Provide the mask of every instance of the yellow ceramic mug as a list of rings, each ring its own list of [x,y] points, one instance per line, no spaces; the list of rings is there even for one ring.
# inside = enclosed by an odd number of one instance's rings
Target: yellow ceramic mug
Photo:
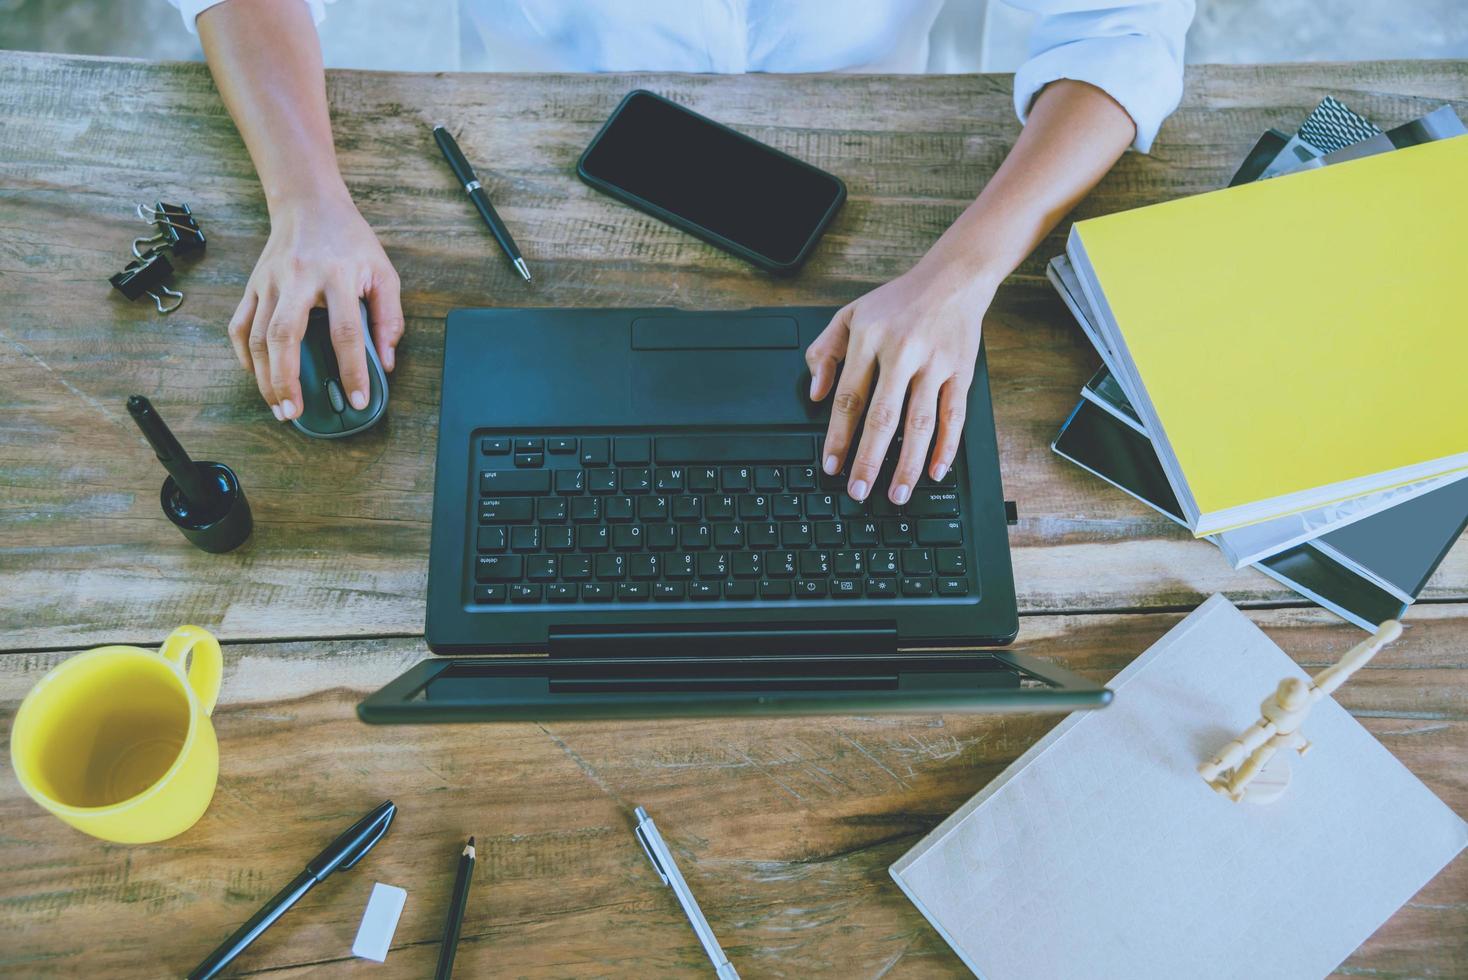
[[[219,644],[208,631],[185,625],[174,631],[157,652],[129,646],[107,646],[74,656],[55,667],[32,689],[20,706],[11,733],[11,762],[21,785],[33,799],[68,824],[97,838],[122,843],[154,842],[176,836],[191,827],[206,810],[216,786],[219,749],[210,718],[219,690],[223,666]]]

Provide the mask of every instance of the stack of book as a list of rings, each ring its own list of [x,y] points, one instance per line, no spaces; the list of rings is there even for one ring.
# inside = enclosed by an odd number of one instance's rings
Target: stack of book
[[[1273,129],[1263,137],[1227,189],[1077,223],[1048,275],[1104,362],[1052,444],[1055,451],[1217,545],[1234,567],[1253,566],[1365,629],[1403,614],[1468,523],[1468,324],[1462,311],[1462,232],[1468,221],[1468,134],[1449,106],[1387,133],[1328,98],[1292,137]]]

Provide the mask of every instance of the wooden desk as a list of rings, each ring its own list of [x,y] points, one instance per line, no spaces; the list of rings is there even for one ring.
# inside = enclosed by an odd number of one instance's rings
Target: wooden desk
[[[70,831],[23,796],[7,764],[0,772],[0,974],[127,977],[181,974],[286,881],[325,840],[386,796],[401,804],[398,826],[361,868],[315,891],[237,962],[245,974],[428,976],[463,836],[478,835],[480,860],[459,960],[462,976],[704,975],[707,964],[670,893],[659,887],[629,829],[634,804],[656,816],[725,948],[744,976],[937,976],[962,972],[958,961],[888,879],[886,866],[1055,723],[1046,716],[810,719],[381,729],[356,722],[355,702],[426,654],[422,632],[443,314],[463,305],[664,305],[690,308],[844,302],[907,268],[973,196],[1016,137],[1008,77],[329,75],[338,151],[353,194],[401,273],[409,325],[386,425],[342,444],[311,442],[273,421],[229,349],[223,330],[267,233],[266,211],[249,161],[203,66],[0,53],[0,632],[0,732],[33,682],[72,651],[111,641],[153,645],[183,621],[208,627],[227,641],[224,692],[215,718],[223,755],[213,807],[192,831],[160,846],[111,846]],[[1362,635],[1254,571],[1232,572],[1214,549],[1050,454],[1048,442],[1096,362],[1041,272],[1054,235],[1000,292],[986,325],[1006,487],[1022,518],[1011,534],[1023,622],[1018,648],[1105,680],[1213,591],[1224,590],[1305,666],[1324,666]],[[780,282],[588,189],[573,177],[574,159],[621,95],[646,85],[842,175],[852,194],[807,270]],[[1191,69],[1186,100],[1149,156],[1129,155],[1078,210],[1086,216],[1218,187],[1266,126],[1292,127],[1328,92],[1382,123],[1399,123],[1448,101],[1468,116],[1468,67],[1460,61]],[[1411,615],[1409,636],[1343,690],[1342,702],[1458,812],[1468,812],[1468,546],[1458,546]],[[123,410],[132,391],[147,392],[196,455],[228,461],[244,480],[258,523],[252,543],[228,557],[195,552],[158,514],[159,470]],[[1363,946],[1343,974],[1468,976],[1468,862],[1458,860]],[[113,294],[106,283],[140,230],[134,203],[187,200],[209,234],[208,254],[177,277],[188,301],[168,319]],[[514,276],[443,165],[428,128],[443,119],[456,129],[537,273],[529,288]],[[386,968],[362,968],[347,953],[373,880],[405,886],[410,896]]]

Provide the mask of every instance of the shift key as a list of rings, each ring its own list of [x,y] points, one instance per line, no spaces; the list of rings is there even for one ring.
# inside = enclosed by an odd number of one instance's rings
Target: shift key
[[[481,495],[546,494],[550,491],[551,470],[514,470],[480,471],[479,487]]]

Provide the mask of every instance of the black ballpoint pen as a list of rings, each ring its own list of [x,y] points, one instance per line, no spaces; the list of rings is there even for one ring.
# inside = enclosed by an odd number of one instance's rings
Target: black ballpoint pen
[[[519,249],[509,231],[495,210],[489,198],[453,137],[442,125],[436,125],[433,129],[434,138],[457,179],[463,186],[504,252],[517,270],[527,282],[531,281],[531,275]]]
[[[396,813],[396,806],[390,801],[385,801],[351,827],[308,863],[303,871],[213,952],[188,974],[188,980],[206,980],[215,976],[313,887],[335,871],[349,869],[357,864],[378,842],[387,831]]]
[[[466,904],[476,858],[474,839],[472,835],[462,851],[448,913],[438,961],[434,976],[436,980],[447,980],[451,977]]]

